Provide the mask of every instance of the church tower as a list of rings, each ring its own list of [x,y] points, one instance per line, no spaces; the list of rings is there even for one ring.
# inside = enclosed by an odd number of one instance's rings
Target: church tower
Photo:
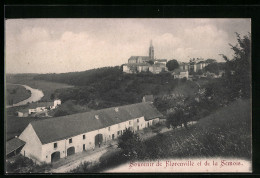
[[[149,50],[149,58],[152,60],[154,60],[154,48],[152,44],[152,40],[151,39]]]

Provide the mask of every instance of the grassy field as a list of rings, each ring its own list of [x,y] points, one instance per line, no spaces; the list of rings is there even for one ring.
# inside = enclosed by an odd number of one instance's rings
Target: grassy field
[[[15,104],[26,99],[30,97],[31,95],[30,91],[25,89],[23,86],[7,84],[6,87],[6,93],[7,105]]]
[[[182,130],[171,131],[167,133],[161,134],[151,139],[146,142],[148,156],[151,155],[151,158],[166,158],[173,157],[171,158],[200,157],[214,157],[218,156],[225,157],[231,157],[251,159],[251,141],[252,137],[251,132],[251,109],[249,100],[243,101],[244,100],[239,100],[202,119],[195,125],[190,127],[189,130],[184,129]]]

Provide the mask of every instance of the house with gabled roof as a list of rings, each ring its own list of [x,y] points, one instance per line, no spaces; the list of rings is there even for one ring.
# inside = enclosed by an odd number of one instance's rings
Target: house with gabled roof
[[[106,144],[120,136],[127,128],[134,132],[150,126],[158,122],[162,114],[150,103],[144,102],[135,104],[103,109],[89,112],[81,113],[59,117],[34,121],[30,123],[18,138],[26,143],[21,151],[22,154],[34,160],[35,162],[40,163],[44,162],[49,163],[82,151],[94,149],[95,147]]]

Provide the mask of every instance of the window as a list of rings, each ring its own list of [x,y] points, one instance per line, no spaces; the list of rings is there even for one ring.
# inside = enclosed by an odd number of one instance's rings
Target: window
[[[139,123],[139,119],[137,119],[138,124]]]
[[[72,138],[70,138],[69,141],[69,143],[72,143]]]
[[[110,127],[108,127],[108,131],[110,131]]]
[[[48,156],[45,157],[48,158]]]
[[[83,139],[85,139],[85,135],[83,135]]]
[[[54,143],[54,148],[57,148],[57,143]]]
[[[117,135],[120,135],[120,131],[119,132],[118,130]]]
[[[131,125],[131,121],[129,121],[129,125]]]

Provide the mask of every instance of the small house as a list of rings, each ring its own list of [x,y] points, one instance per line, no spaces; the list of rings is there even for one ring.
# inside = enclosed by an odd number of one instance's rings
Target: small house
[[[154,102],[154,98],[153,95],[147,95],[143,96],[142,102],[148,102],[153,103]]]
[[[174,77],[175,78],[179,78],[180,79],[184,78],[188,79],[189,78],[189,74],[188,70],[179,69],[175,69],[172,73],[172,74]]]

